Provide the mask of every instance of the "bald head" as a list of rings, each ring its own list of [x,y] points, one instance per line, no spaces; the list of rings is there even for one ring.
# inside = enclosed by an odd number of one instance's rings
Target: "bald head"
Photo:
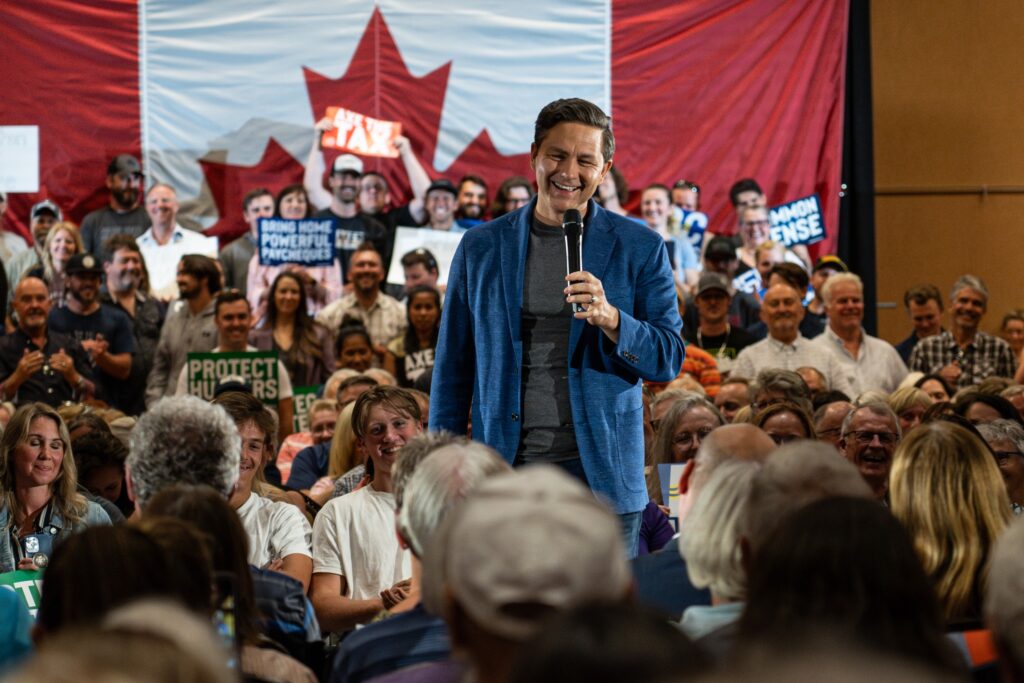
[[[690,485],[691,493],[697,491],[719,464],[728,460],[754,461],[761,462],[777,447],[773,440],[759,427],[745,423],[736,423],[722,426],[711,432],[701,445],[696,458],[695,467]]]

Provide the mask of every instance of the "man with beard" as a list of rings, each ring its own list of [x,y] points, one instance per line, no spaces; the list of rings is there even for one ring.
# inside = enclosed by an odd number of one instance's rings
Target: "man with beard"
[[[203,255],[192,254],[182,257],[178,265],[177,282],[181,300],[174,303],[162,328],[152,367],[147,380],[145,400],[147,409],[165,395],[172,395],[176,387],[171,378],[176,378],[186,361],[188,352],[207,352],[214,348],[217,342],[217,327],[214,319],[215,311],[213,297],[221,288],[220,273],[214,260]]]
[[[964,275],[954,283],[950,297],[952,322],[950,330],[944,330],[936,335],[920,340],[912,352],[909,365],[911,370],[931,374],[938,374],[955,388],[963,388],[975,384],[991,376],[1013,378],[1016,367],[1016,360],[1010,347],[1004,340],[980,331],[980,322],[987,311],[988,289],[981,279],[972,275]],[[1020,372],[1018,382],[1024,378]]]
[[[48,319],[50,330],[74,337],[88,354],[95,373],[97,388],[96,397],[121,410],[127,407],[119,401],[114,388],[130,376],[132,363],[132,355],[135,349],[130,320],[124,312],[100,303],[99,292],[103,270],[96,258],[88,253],[73,255],[66,268],[69,295],[64,306],[51,310]]]
[[[484,214],[486,210],[488,201],[487,196],[488,191],[485,181],[480,177],[473,175],[466,175],[459,181],[457,199],[458,199],[457,222],[460,227],[467,229],[484,222]]]
[[[144,396],[147,378],[153,365],[161,330],[166,314],[166,305],[140,290],[142,275],[142,256],[135,239],[128,235],[116,235],[104,245],[111,258],[103,264],[106,275],[106,292],[101,293],[101,302],[124,312],[132,322],[132,330],[135,346],[130,375],[126,382],[118,383],[114,392],[115,401],[125,405],[120,409],[135,416],[145,410]]]
[[[57,223],[63,220],[61,209],[49,199],[45,199],[32,206],[30,213],[30,229],[33,240],[33,248],[22,251],[14,255],[9,261],[4,264],[8,285],[8,296],[4,298],[8,303],[22,277],[31,269],[39,266],[43,263],[44,247],[46,237],[52,227]]]
[[[827,378],[831,388],[853,396],[852,390],[840,363],[833,355],[813,344],[800,334],[799,327],[805,313],[799,292],[791,285],[779,282],[770,287],[765,294],[760,316],[769,329],[767,338],[748,347],[741,351],[732,369],[733,376],[754,377],[762,370],[776,368],[794,371],[799,367],[808,366],[815,368]]]
[[[344,318],[349,317],[361,320],[366,327],[377,354],[382,355],[388,342],[404,333],[407,323],[405,308],[395,299],[379,290],[385,275],[381,256],[372,243],[362,243],[353,255],[348,270],[352,291],[326,307],[317,314],[316,320],[336,335]]]
[[[838,446],[844,457],[856,466],[877,499],[884,499],[888,491],[888,480],[894,451],[901,437],[898,417],[886,404],[881,402],[869,402],[852,410],[843,421],[841,435]]]
[[[438,230],[460,233],[467,229],[455,221],[458,192],[454,184],[449,180],[442,178],[432,182],[427,189],[424,204],[426,215],[426,221],[422,227]]]
[[[144,178],[139,161],[129,154],[122,154],[112,160],[107,168],[106,186],[110,193],[108,205],[86,215],[82,222],[80,230],[86,252],[93,253],[100,262],[107,262],[109,255],[102,246],[115,234],[127,234],[133,237],[139,237],[151,224],[150,218],[141,203]]]
[[[83,401],[93,397],[95,390],[88,356],[80,344],[71,336],[48,330],[47,317],[50,310],[50,299],[46,284],[37,277],[26,277],[16,286],[13,305],[20,326],[11,334],[0,338],[0,401],[11,401],[21,404],[34,401],[39,401],[55,407],[66,401]]]

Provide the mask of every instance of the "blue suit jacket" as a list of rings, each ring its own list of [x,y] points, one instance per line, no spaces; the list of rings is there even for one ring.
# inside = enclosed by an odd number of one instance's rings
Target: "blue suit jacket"
[[[590,200],[587,209],[583,245],[583,267],[602,282],[608,301],[620,311],[619,342],[613,344],[599,328],[574,319],[565,349],[569,356],[569,390],[575,433],[583,467],[592,490],[609,500],[619,514],[643,510],[648,500],[643,472],[644,460],[641,378],[666,382],[676,377],[683,363],[684,349],[672,273],[663,239],[646,227],[604,210]],[[524,271],[535,200],[527,207],[467,231],[456,252],[449,277],[432,380],[430,427],[464,434],[472,404],[473,438],[492,446],[512,463],[520,441],[522,353],[521,316]]]

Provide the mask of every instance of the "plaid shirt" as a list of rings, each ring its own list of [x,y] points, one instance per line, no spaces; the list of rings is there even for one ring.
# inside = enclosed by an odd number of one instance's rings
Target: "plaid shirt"
[[[957,382],[957,389],[973,385],[991,376],[1013,378],[1016,368],[1016,361],[1012,351],[1005,341],[983,332],[978,332],[972,342],[966,348],[961,349],[950,332],[944,331],[937,335],[921,339],[914,348],[910,358],[910,369],[928,374],[935,374],[942,368],[956,361],[962,370]]]

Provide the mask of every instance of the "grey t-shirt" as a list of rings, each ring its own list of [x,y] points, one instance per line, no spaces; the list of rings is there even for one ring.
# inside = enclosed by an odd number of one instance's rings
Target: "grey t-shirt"
[[[123,213],[119,213],[107,206],[92,212],[83,219],[80,230],[85,250],[95,256],[101,263],[109,259],[109,255],[104,247],[107,240],[118,234],[127,234],[137,238],[151,226],[151,220],[142,205]]]
[[[573,426],[568,383],[568,349],[572,312],[563,292],[566,272],[564,239],[561,227],[546,225],[534,218],[531,227],[524,275],[521,326],[523,343],[522,390],[522,427],[517,459],[526,462],[557,462],[580,458]]]

